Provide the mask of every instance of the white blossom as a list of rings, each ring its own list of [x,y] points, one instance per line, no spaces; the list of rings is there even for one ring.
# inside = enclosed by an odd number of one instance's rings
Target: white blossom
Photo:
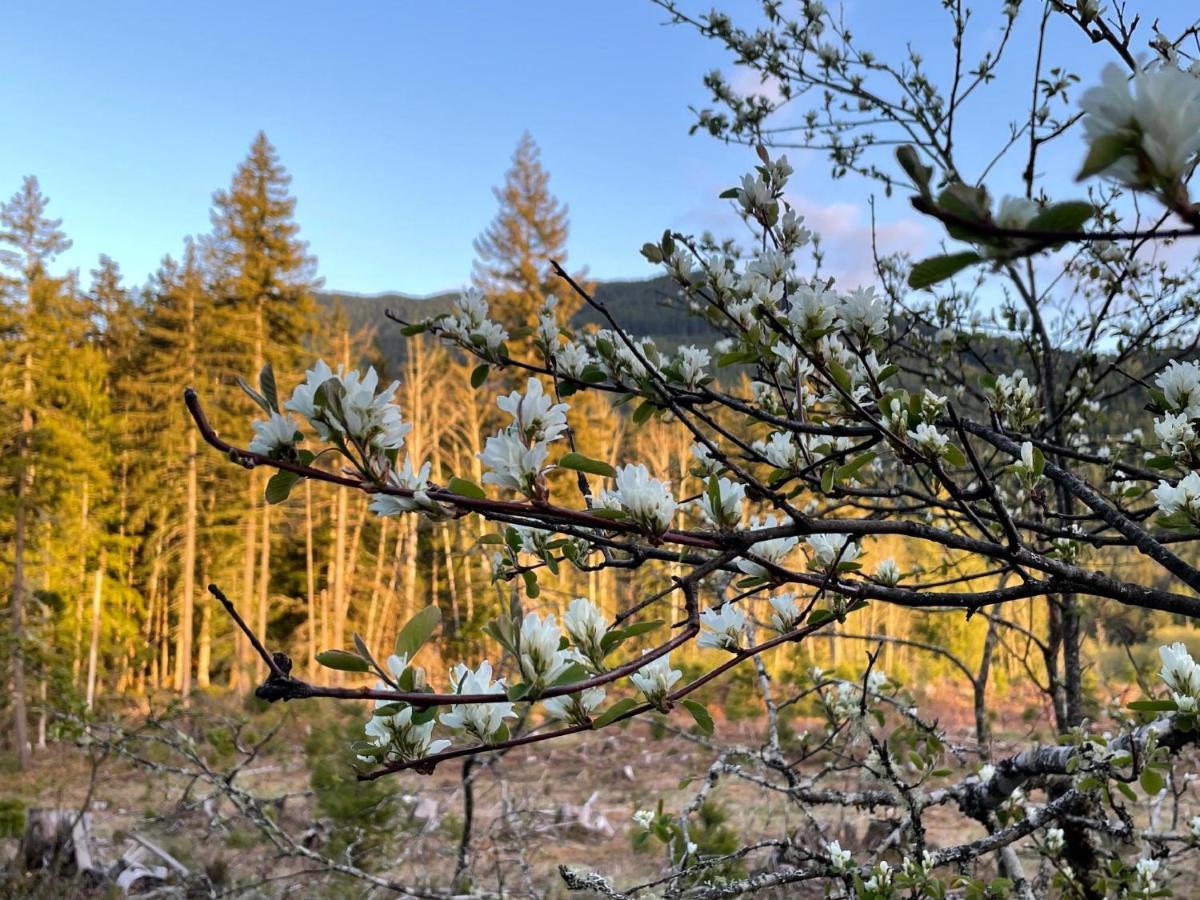
[[[1044,845],[1047,851],[1051,853],[1058,853],[1063,849],[1064,843],[1064,831],[1060,828],[1052,827],[1046,830],[1044,841]]]
[[[873,287],[860,287],[843,296],[838,307],[837,314],[848,331],[864,339],[880,336],[886,332],[888,323],[887,318],[888,312],[884,299],[876,295]]]
[[[1090,141],[1123,138],[1128,141],[1129,150],[1101,173],[1138,188],[1158,187],[1179,177],[1188,168],[1200,147],[1200,78],[1169,64],[1163,64],[1140,72],[1132,78],[1133,90],[1121,67],[1112,62],[1103,69],[1100,85],[1087,90],[1079,101],[1084,114],[1084,133]]]
[[[561,632],[552,613],[542,619],[536,612],[529,612],[524,618],[520,631],[519,647],[520,651],[519,664],[523,678],[537,692],[552,684],[570,668],[571,660],[566,653],[560,650]]]
[[[835,840],[827,843],[826,848],[826,852],[829,856],[831,865],[837,870],[842,871],[848,869],[852,861],[852,855],[849,850],[845,850],[841,847],[840,842]]]
[[[606,693],[602,687],[591,687],[576,693],[549,698],[542,703],[552,718],[566,720],[574,724],[585,725],[589,722],[593,712],[603,703]]]
[[[563,624],[577,651],[594,671],[600,671],[604,669],[603,661],[605,654],[602,643],[607,630],[607,623],[602,613],[587,597],[576,597],[569,605],[563,617]]]
[[[651,828],[656,817],[653,811],[646,809],[640,809],[635,811],[632,817],[636,824],[643,829],[648,830]]]
[[[794,629],[798,623],[801,613],[793,593],[783,593],[767,598],[773,610],[771,621],[772,628],[780,633],[786,633]]]
[[[723,467],[721,463],[713,457],[708,446],[700,443],[693,443],[690,449],[691,454],[696,461],[699,468],[704,476],[709,476],[719,473]]]
[[[894,559],[889,557],[881,561],[877,566],[874,575],[874,580],[884,585],[893,586],[898,583],[901,577],[900,571]]]
[[[917,447],[934,456],[940,456],[949,443],[949,438],[938,430],[936,426],[922,422],[918,424],[917,429],[908,431],[908,436]]]
[[[807,537],[807,542],[812,552],[811,563],[822,569],[828,569],[835,565],[842,565],[854,562],[862,552],[849,534],[815,534]]]
[[[433,719],[418,725],[412,723],[413,707],[405,706],[392,716],[373,716],[364,728],[368,742],[384,750],[381,761],[387,763],[408,762],[440,753],[451,745],[446,739],[432,740]],[[377,762],[376,756],[359,754],[358,758],[364,762]]]
[[[554,351],[554,358],[557,369],[562,373],[574,379],[581,379],[584,371],[591,362],[591,356],[586,347],[576,342],[569,342]]]
[[[794,436],[789,432],[773,432],[765,443],[760,441],[754,443],[754,449],[761,453],[771,464],[780,469],[790,469],[798,462],[800,455]]]
[[[446,727],[457,730],[461,729],[484,743],[488,743],[500,728],[505,718],[516,718],[513,703],[505,701],[487,703],[454,704],[448,712],[442,713],[440,720]],[[504,693],[506,685],[503,678],[492,681],[493,670],[490,663],[484,659],[476,670],[469,669],[465,664],[459,663],[451,671],[451,682],[455,693],[468,695],[481,694]]]
[[[678,348],[676,365],[682,382],[690,388],[697,388],[705,377],[705,367],[710,364],[711,358],[708,350],[689,345]]]
[[[566,412],[570,409],[566,403],[555,404],[545,392],[541,382],[535,378],[529,378],[524,395],[515,391],[504,397],[497,398],[497,406],[512,416],[514,420],[509,427],[515,430],[527,444],[546,443],[559,439],[567,430]]]
[[[722,476],[707,485],[699,501],[701,510],[706,519],[718,526],[734,526],[740,521],[746,486]]]
[[[1160,646],[1159,653],[1162,663],[1160,677],[1172,692],[1177,695],[1192,697],[1200,696],[1200,666],[1192,657],[1186,646],[1181,642],[1176,642],[1168,646]]]
[[[746,618],[742,610],[726,602],[720,609],[706,609],[700,613],[700,625],[704,630],[697,639],[697,646],[736,651],[740,645],[741,638],[745,631]]]
[[[1183,412],[1189,419],[1200,419],[1200,363],[1192,361],[1183,363],[1173,360],[1156,379],[1156,383],[1163,395],[1170,411]]]
[[[267,420],[256,420],[251,423],[255,433],[247,448],[252,452],[268,456],[276,456],[283,452],[291,449],[299,436],[300,428],[296,421],[289,415],[285,415],[278,412],[272,412]]]
[[[660,709],[664,708],[667,696],[671,689],[682,677],[682,671],[670,667],[669,653],[652,660],[630,675],[630,679],[638,690],[642,692],[648,702]]]
[[[1174,486],[1164,480],[1160,480],[1157,487],[1151,492],[1159,508],[1164,515],[1170,516],[1181,512],[1195,518],[1200,512],[1200,473],[1191,472]]]
[[[758,557],[774,565],[780,565],[800,540],[795,536],[786,536],[756,542],[750,546],[749,551]],[[737,566],[743,572],[754,577],[768,577],[771,573],[757,562],[747,559],[738,559]],[[760,522],[757,517],[752,518],[749,524],[749,530],[753,532],[762,529],[772,529],[779,526],[774,514],[769,514]]]
[[[534,494],[534,486],[547,461],[548,451],[544,444],[538,443],[528,447],[517,434],[507,430],[487,438],[484,449],[478,456],[484,465],[492,471],[483,474],[482,481],[529,495]]]
[[[643,464],[628,464],[618,468],[615,479],[615,491],[601,490],[600,501],[606,508],[623,510],[631,521],[652,534],[660,534],[668,529],[677,508],[677,504],[666,483],[652,477]]]
[[[412,497],[407,497],[381,493],[372,494],[369,510],[382,517],[393,516],[408,512],[423,512],[434,518],[444,517],[448,514],[445,509],[429,497],[428,493],[431,465],[429,461],[424,462],[417,471],[413,469],[411,457],[406,457],[403,466],[399,471],[389,468],[385,483],[390,487],[412,491]]]

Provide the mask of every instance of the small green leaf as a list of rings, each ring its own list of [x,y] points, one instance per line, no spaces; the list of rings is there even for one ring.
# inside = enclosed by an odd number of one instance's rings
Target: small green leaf
[[[1133,701],[1127,704],[1127,708],[1137,711],[1172,711],[1176,709],[1175,701],[1163,699],[1159,700],[1150,699]]]
[[[1126,134],[1110,134],[1096,138],[1090,146],[1083,165],[1075,178],[1078,182],[1104,171],[1133,150],[1131,145],[1132,137]]]
[[[267,361],[262,368],[259,375],[259,384],[263,397],[267,400],[270,407],[273,411],[279,411],[279,406],[277,392],[276,382],[271,363]]]
[[[930,257],[915,264],[910,272],[908,283],[911,288],[918,289],[928,287],[949,278],[961,270],[982,260],[980,255],[972,251],[965,251],[960,253]]]
[[[599,716],[593,719],[593,728],[597,729],[605,727],[613,722],[621,716],[638,706],[638,702],[630,698],[623,698],[617,702],[607,710]]]
[[[479,364],[472,372],[470,378],[470,383],[472,387],[477,389],[486,381],[490,368],[488,364]]]
[[[568,452],[557,462],[560,467],[606,477],[615,477],[616,471],[612,466],[602,461],[592,459],[576,452]]]
[[[247,395],[269,415],[274,411],[270,403],[264,396],[249,385],[241,376],[237,376],[236,380],[238,384]]]
[[[632,421],[635,424],[641,424],[648,420],[656,411],[657,407],[653,402],[646,400],[633,412]]]
[[[319,664],[325,667],[341,671],[356,672],[367,672],[369,667],[368,662],[357,654],[342,650],[328,650],[317,654],[316,659]]]
[[[965,466],[967,462],[966,458],[962,450],[953,444],[947,444],[942,453],[943,458],[951,465],[957,467]]]
[[[410,337],[424,332],[428,330],[428,325],[421,323],[414,323],[403,327],[401,330],[401,334],[406,337]]]
[[[831,610],[825,609],[817,609],[812,611],[808,617],[808,624],[814,626],[819,626],[835,619],[836,615]]]
[[[287,500],[294,485],[300,480],[301,476],[293,472],[281,470],[275,473],[269,480],[265,490],[265,499],[270,504],[277,504]]]
[[[831,492],[833,485],[835,471],[835,467],[831,466],[826,466],[822,473],[820,485],[821,492],[827,494]]]
[[[706,735],[711,735],[714,730],[714,721],[704,705],[692,699],[688,698],[680,701],[681,705],[685,707],[694,719],[701,732]]]
[[[1165,784],[1163,777],[1158,770],[1147,767],[1142,770],[1139,779],[1140,785],[1145,793],[1149,796],[1155,796],[1164,788]]]
[[[533,599],[538,597],[540,593],[540,589],[537,577],[535,572],[526,570],[522,574],[525,586],[526,593],[529,598]]]
[[[1068,232],[1080,230],[1086,221],[1094,215],[1094,207],[1090,203],[1083,201],[1066,201],[1048,206],[1031,219],[1025,228],[1031,231],[1063,231]]]
[[[447,489],[453,493],[466,497],[477,499],[485,499],[486,495],[482,488],[471,481],[455,476],[448,481]]]
[[[842,466],[837,468],[835,475],[836,480],[843,481],[854,476],[865,466],[874,460],[876,456],[875,451],[869,451],[852,460],[848,463]]]
[[[410,662],[418,651],[428,640],[441,622],[441,611],[437,606],[431,605],[421,610],[408,621],[397,636],[395,646],[395,655],[400,656],[406,656]]]

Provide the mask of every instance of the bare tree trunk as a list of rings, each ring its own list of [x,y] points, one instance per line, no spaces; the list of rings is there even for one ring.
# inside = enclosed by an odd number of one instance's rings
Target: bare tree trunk
[[[91,611],[91,627],[88,656],[86,695],[86,707],[89,711],[94,708],[98,674],[98,653],[102,621],[102,600],[103,582],[106,566],[106,551],[103,547],[100,551],[95,574]]]
[[[190,694],[192,687],[192,673],[197,516],[198,491],[197,476],[197,438],[195,429],[188,429],[188,458],[186,482],[186,501],[182,571],[182,590],[179,629],[177,639],[176,688],[185,700]]]
[[[27,352],[25,356],[24,385],[24,399],[19,446],[20,465],[18,469],[14,534],[14,567],[12,597],[10,608],[13,654],[12,701],[14,730],[13,735],[19,770],[28,770],[31,763],[24,679],[24,617],[26,514],[26,506],[32,483],[32,474],[27,460],[29,434],[32,430],[32,355]]]
[[[210,687],[211,681],[212,607],[211,603],[206,602],[201,604],[201,620],[199,636],[197,659],[197,686],[202,689]],[[208,551],[202,554],[201,567],[201,583],[208,583],[210,570],[210,555]]]
[[[251,470],[247,483],[246,512],[243,527],[242,596],[247,604],[252,603],[254,594],[257,535],[258,470]],[[236,661],[231,669],[230,686],[239,693],[246,691],[249,685],[250,673],[253,666],[250,653],[251,648],[245,636],[237,629],[235,639],[237,643]]]
[[[72,651],[72,687],[78,687],[82,665],[84,624],[84,597],[87,587],[88,530],[90,487],[90,478],[84,477],[80,496],[79,583],[75,593],[73,646]]]
[[[305,534],[307,605],[308,639],[308,675],[311,680],[316,674],[316,643],[318,623],[317,619],[314,560],[313,531],[313,515],[311,485],[310,479],[305,479]]]
[[[257,596],[257,633],[265,642],[267,635],[268,609],[270,572],[271,528],[270,521],[271,505],[264,502],[261,511],[261,536]]]

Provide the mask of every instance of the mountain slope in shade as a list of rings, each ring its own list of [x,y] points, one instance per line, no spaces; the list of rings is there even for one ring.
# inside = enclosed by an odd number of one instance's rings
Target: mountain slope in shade
[[[688,314],[678,307],[678,290],[670,279],[664,276],[656,279],[600,282],[596,285],[595,298],[606,306],[618,323],[635,335],[652,337],[664,352],[686,343],[709,344],[716,338],[715,332],[699,317]],[[335,291],[321,291],[316,295],[322,305],[330,306],[340,301],[352,330],[369,329],[375,336],[382,355],[389,360],[402,359],[404,339],[400,333],[401,327],[386,316],[387,311],[409,322],[451,311],[457,292],[446,292],[420,298],[400,293],[387,293],[368,296]],[[586,305],[572,319],[571,326],[574,330],[590,324],[603,327],[607,325],[600,313]]]

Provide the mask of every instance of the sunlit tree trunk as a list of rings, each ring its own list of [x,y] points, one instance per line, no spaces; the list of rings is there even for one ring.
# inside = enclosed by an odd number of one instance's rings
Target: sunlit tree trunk
[[[91,609],[91,626],[88,655],[86,694],[86,709],[93,709],[96,696],[98,673],[98,657],[102,620],[102,605],[103,583],[107,559],[106,549],[101,548],[99,555],[94,580]]]

